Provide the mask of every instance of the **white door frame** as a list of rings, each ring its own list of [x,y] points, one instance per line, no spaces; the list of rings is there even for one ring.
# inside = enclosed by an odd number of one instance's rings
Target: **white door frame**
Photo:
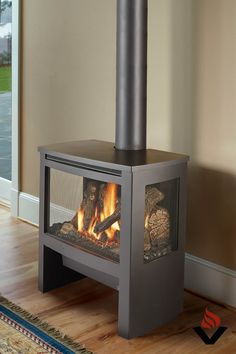
[[[19,175],[20,177],[19,168],[19,111],[20,113],[19,105],[19,101],[20,87],[19,83],[20,67],[20,6],[21,0],[12,0],[12,182],[0,177],[0,201],[11,205],[11,211],[13,216],[18,216],[18,207]]]
[[[20,187],[20,125],[20,18],[21,0],[12,0],[12,171],[11,194],[11,212],[13,216],[18,217],[18,198]]]

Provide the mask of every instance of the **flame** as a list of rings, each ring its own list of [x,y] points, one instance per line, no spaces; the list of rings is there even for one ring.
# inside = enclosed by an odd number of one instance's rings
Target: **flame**
[[[77,219],[78,225],[78,231],[82,232],[83,230],[83,226],[84,214],[84,210],[81,208],[80,208],[77,213],[78,221]]]
[[[149,215],[147,215],[145,219],[145,228],[148,229]]]
[[[207,306],[205,309],[203,320],[201,322],[201,327],[202,327],[206,329],[212,329],[220,326],[221,320],[218,316],[207,309]]]
[[[104,206],[102,211],[99,213],[96,207],[95,212],[91,220],[88,229],[84,231],[84,212],[83,208],[80,208],[77,213],[78,217],[78,231],[84,235],[88,234],[89,235],[94,237],[98,240],[102,234],[97,234],[93,231],[97,223],[102,221],[108,217],[113,214],[116,208],[117,201],[118,187],[115,183],[107,183],[105,191],[105,194],[103,202]],[[114,239],[116,231],[120,231],[119,223],[115,222],[112,226],[105,231],[108,239],[112,241]]]
[[[90,222],[88,229],[88,234],[92,235],[96,238],[99,238],[100,235],[95,233],[94,230],[94,228],[98,220],[98,212],[96,207],[95,212],[95,213]]]
[[[117,198],[117,185],[112,183],[108,183],[107,186],[105,195],[104,200],[104,208],[100,216],[100,221],[102,221],[108,217],[112,214],[113,214],[116,208]],[[115,222],[110,228],[106,230],[107,237],[111,240],[114,239],[115,233],[115,232],[120,230],[120,228],[118,222]]]

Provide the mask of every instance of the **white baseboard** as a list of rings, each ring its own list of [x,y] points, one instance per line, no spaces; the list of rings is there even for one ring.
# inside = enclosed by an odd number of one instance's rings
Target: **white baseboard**
[[[185,288],[190,290],[198,294],[221,303],[229,305],[236,308],[236,271],[227,268],[206,260],[186,253],[185,260]]]
[[[0,177],[0,201],[4,202],[2,203],[10,204],[11,200],[11,186],[12,182],[3,178]]]
[[[19,202],[18,217],[36,225],[40,224],[39,223],[39,198],[22,192],[20,192],[19,195]]]
[[[26,220],[36,225],[40,224],[39,223],[39,198],[22,192],[19,195],[19,218]],[[75,211],[70,210],[62,207],[55,204],[51,204],[50,213],[51,211],[51,221],[52,223],[57,222],[62,222],[66,220],[71,220],[75,214]]]
[[[236,271],[229,269],[208,261],[186,253],[185,260],[185,288],[205,297],[231,306],[236,308]],[[23,193],[19,193],[19,217],[32,223],[38,225],[39,221],[39,198]],[[73,217],[74,212],[54,205],[53,208],[53,212],[57,221],[61,220],[61,221],[65,220],[65,214],[68,221]]]

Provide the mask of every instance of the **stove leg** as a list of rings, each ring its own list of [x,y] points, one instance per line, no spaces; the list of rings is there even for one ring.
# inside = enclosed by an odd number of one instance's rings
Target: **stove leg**
[[[142,297],[142,301],[140,302],[140,288],[135,286],[129,278],[125,276],[120,281],[119,298],[118,321],[118,335],[126,339],[131,339],[145,334],[146,330],[146,325],[145,321],[146,319],[142,317],[141,313],[142,313],[145,306],[149,307],[149,303],[145,300],[145,293]]]
[[[129,339],[145,335],[147,333],[169,322],[178,316],[183,311],[183,279],[181,279],[181,271],[183,275],[183,267],[178,267],[182,269],[177,271],[177,277],[173,276],[171,280],[172,284],[164,279],[160,279],[163,289],[141,277],[139,286],[137,286],[135,292],[134,289],[130,292],[130,296],[128,296],[128,291],[119,292],[119,304],[118,327],[118,334],[124,338]],[[180,266],[180,262],[177,262],[176,267]],[[156,279],[160,278],[157,273],[156,275]],[[173,294],[175,295],[173,299]]]
[[[82,274],[76,272],[64,266],[63,267],[62,255],[45,246],[46,245],[41,245],[39,264],[39,290],[42,292],[46,292],[65,285],[71,282],[85,278]]]
[[[145,204],[145,191],[146,171],[135,173],[131,176],[123,174],[125,181],[122,188],[121,199],[121,221],[120,267],[119,280],[119,301],[118,324],[118,332],[120,336],[128,339],[144,335],[150,331],[174,319],[182,310],[183,303],[184,271],[184,246],[183,237],[179,238],[178,250],[149,263],[144,263],[144,226]],[[184,194],[185,184],[181,178],[181,193],[179,201],[180,218],[179,229],[179,235],[185,234],[185,218],[184,211],[186,210]],[[164,177],[168,178],[171,174]]]
[[[130,317],[129,312],[130,314],[129,298],[127,295],[119,291],[119,300],[118,319],[118,335],[126,339],[131,339],[132,337],[130,333]]]

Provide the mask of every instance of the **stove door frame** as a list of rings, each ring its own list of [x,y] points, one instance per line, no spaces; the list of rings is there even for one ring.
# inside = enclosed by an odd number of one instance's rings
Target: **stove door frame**
[[[75,280],[81,279],[86,275],[113,288],[118,289],[119,285],[120,271],[120,264],[104,258],[92,254],[85,250],[79,249],[63,241],[59,241],[56,237],[47,232],[49,226],[50,212],[50,170],[53,169],[79,176],[105,182],[111,182],[121,185],[121,214],[122,212],[122,205],[126,204],[126,197],[122,190],[127,182],[126,177],[120,169],[116,170],[101,166],[97,167],[95,162],[86,163],[86,168],[80,167],[85,165],[80,163],[63,160],[61,163],[59,158],[54,160],[51,155],[49,160],[46,154],[41,152],[40,167],[40,206],[39,229],[39,268],[38,285],[40,291],[45,292]],[[125,247],[124,234],[129,227],[129,222],[125,222],[126,226],[121,224],[120,250]],[[81,268],[81,273],[77,271]],[[129,185],[128,190],[132,189]]]

